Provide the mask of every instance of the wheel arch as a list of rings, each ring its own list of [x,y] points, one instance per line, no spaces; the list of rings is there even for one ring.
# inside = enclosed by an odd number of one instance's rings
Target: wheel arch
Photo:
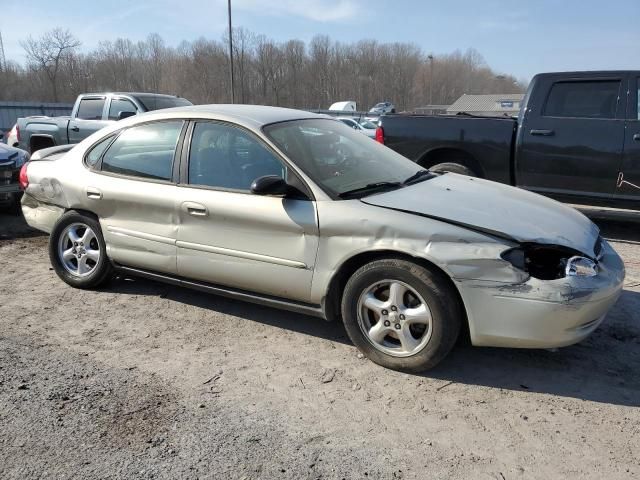
[[[29,139],[29,152],[32,154],[39,150],[51,147],[56,146],[56,141],[52,135],[44,134],[32,134]]]
[[[464,166],[468,168],[480,178],[485,178],[485,173],[479,161],[470,153],[462,148],[450,147],[438,147],[424,153],[416,163],[425,168],[429,168],[441,163],[456,163]]]
[[[332,276],[328,286],[327,291],[322,303],[323,309],[327,320],[332,321],[337,321],[341,320],[340,306],[345,285],[351,276],[361,267],[375,260],[388,259],[397,259],[409,261],[436,272],[451,286],[456,294],[464,315],[463,327],[467,336],[469,333],[469,326],[467,308],[458,287],[447,272],[430,260],[401,251],[384,249],[385,250],[371,250],[357,253],[344,261]]]

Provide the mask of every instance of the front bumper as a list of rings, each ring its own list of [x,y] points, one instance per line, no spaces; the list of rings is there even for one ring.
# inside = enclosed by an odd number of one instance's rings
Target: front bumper
[[[581,341],[597,329],[621,293],[625,274],[624,265],[617,253],[605,242],[599,265],[599,274],[594,277],[571,277],[550,281],[545,281],[532,278],[522,284],[511,284],[470,280],[457,282],[467,310],[472,343],[479,346],[530,348],[551,348],[565,346]]]

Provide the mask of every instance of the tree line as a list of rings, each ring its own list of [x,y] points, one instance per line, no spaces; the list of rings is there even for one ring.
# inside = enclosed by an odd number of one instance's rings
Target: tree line
[[[419,46],[411,43],[382,43],[375,40],[362,40],[351,44],[335,41],[324,35],[317,35],[308,43],[295,39],[280,43],[242,28],[233,28],[233,52],[236,102],[323,110],[335,101],[354,100],[362,111],[381,101],[392,101],[400,112],[428,105],[449,105],[463,94],[502,93],[521,93],[526,86],[511,75],[498,73],[491,69],[477,50],[435,55],[425,53]],[[145,91],[175,94],[197,103],[227,103],[231,101],[228,44],[225,37],[220,40],[201,38],[192,42],[184,41],[175,47],[168,46],[159,34],[150,34],[145,41],[135,42],[125,38],[101,42],[94,51],[81,52],[81,43],[70,31],[57,28],[37,38],[29,37],[21,42],[26,58],[25,65],[9,61],[0,72],[0,100],[70,102],[80,93],[104,91]]]

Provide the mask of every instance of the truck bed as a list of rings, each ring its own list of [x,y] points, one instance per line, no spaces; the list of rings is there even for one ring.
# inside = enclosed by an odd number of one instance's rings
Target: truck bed
[[[406,157],[426,167],[450,161],[456,162],[463,158],[469,163],[472,170],[478,175],[488,179],[509,184],[514,183],[511,177],[514,139],[517,128],[517,120],[509,117],[481,117],[462,115],[455,116],[437,115],[410,115],[400,114],[382,116],[379,121],[384,133],[385,145]]]

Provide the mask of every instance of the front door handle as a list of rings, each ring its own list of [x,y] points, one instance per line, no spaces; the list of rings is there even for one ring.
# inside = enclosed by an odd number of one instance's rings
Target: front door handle
[[[79,132],[80,130],[78,126],[75,126],[70,129],[74,132]]]
[[[536,136],[552,136],[556,133],[552,130],[544,129],[532,129],[530,132],[531,135]]]
[[[101,191],[95,188],[89,187],[86,190],[86,194],[88,198],[93,199],[101,199],[103,195]]]
[[[189,202],[183,202],[182,206],[183,210],[187,212],[190,215],[200,217],[204,217],[208,215],[208,210],[204,205],[194,202],[187,201]]]
[[[640,142],[640,133],[638,133],[633,136],[633,140],[636,141]]]

